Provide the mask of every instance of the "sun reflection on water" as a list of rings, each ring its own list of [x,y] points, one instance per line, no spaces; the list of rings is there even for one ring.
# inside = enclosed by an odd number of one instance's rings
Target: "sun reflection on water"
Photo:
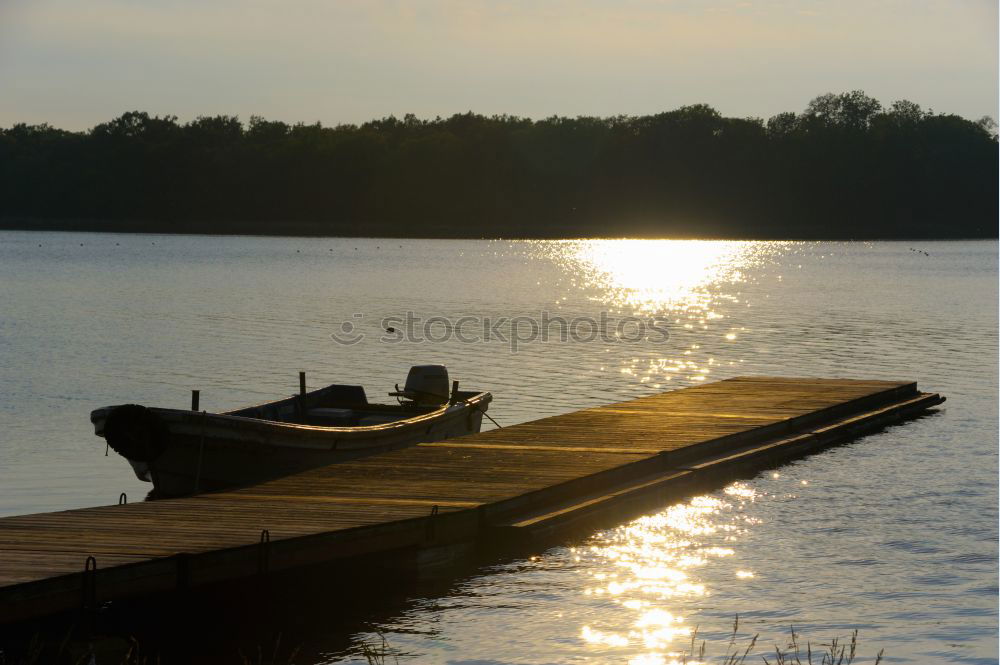
[[[773,242],[620,239],[610,240],[582,240],[548,241],[534,248],[539,254],[561,266],[575,293],[619,315],[655,319],[669,331],[670,344],[658,346],[662,356],[625,359],[617,371],[656,389],[677,379],[682,383],[705,382],[722,362],[717,355],[727,357],[727,366],[736,364],[741,360],[732,357],[733,345],[739,346],[747,327],[733,324],[749,304],[745,291],[756,283],[762,273],[757,268],[787,252],[791,243]],[[556,303],[557,309],[581,305],[562,298]]]
[[[738,540],[754,522],[744,519],[741,507],[757,498],[756,490],[739,481],[725,488],[724,497],[698,496],[654,514],[641,517],[614,529],[599,533],[588,546],[574,550],[574,559],[586,558],[591,575],[583,593],[609,608],[600,614],[601,622],[591,621],[580,628],[579,637],[591,647],[621,651],[630,663],[698,663],[690,647],[693,628],[686,623],[682,614],[685,601],[712,595],[699,576],[698,570],[734,556],[735,549],[717,544],[719,540]],[[730,573],[736,581],[753,580],[752,570],[736,569]]]
[[[709,286],[720,282],[741,283],[746,280],[747,270],[781,251],[788,243],[767,243],[742,241],[663,240],[616,239],[611,240],[562,240],[549,245],[557,260],[576,271],[584,285],[602,289],[613,303],[643,313],[672,311],[700,324],[722,315],[711,310],[713,297]]]
[[[669,383],[693,385],[712,378],[713,372],[730,373],[743,361],[739,353],[756,343],[746,312],[760,295],[759,280],[767,278],[768,268],[792,248],[793,243],[619,239],[548,241],[532,244],[531,254],[556,263],[568,288],[554,303],[561,315],[596,315],[595,308],[613,315],[665,322],[670,335],[664,343],[633,346],[620,355],[609,348],[594,358],[594,368],[658,390]],[[751,564],[738,558],[739,544],[757,523],[745,508],[758,497],[752,486],[736,482],[719,494],[699,496],[604,532],[573,552],[573,561],[589,572],[580,587],[589,610],[578,620],[578,637],[586,649],[607,660],[639,664],[684,662],[692,665],[699,661],[691,643],[697,629],[687,623],[684,615],[712,595],[712,583],[758,585]]]

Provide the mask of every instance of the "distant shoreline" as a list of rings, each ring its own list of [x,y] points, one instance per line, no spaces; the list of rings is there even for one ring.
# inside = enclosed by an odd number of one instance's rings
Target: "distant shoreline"
[[[667,228],[662,231],[636,229],[633,233],[626,226],[604,234],[591,229],[574,232],[571,228],[547,228],[548,233],[524,234],[458,234],[442,228],[436,232],[416,234],[401,234],[398,225],[361,224],[298,222],[247,222],[227,223],[224,228],[208,228],[205,222],[190,221],[176,222],[133,220],[111,220],[0,218],[0,231],[73,232],[175,235],[202,235],[280,237],[372,238],[483,240],[496,239],[554,240],[563,239],[606,238],[722,240],[847,241],[938,240],[996,240],[1000,234],[969,235],[945,235],[915,234],[899,235],[873,234],[860,236],[830,234],[828,228],[817,228],[796,236],[763,230],[757,233],[738,235],[724,233],[696,232],[682,227],[671,230]]]
[[[997,237],[998,172],[996,123],[929,111],[901,99],[887,106],[858,90],[815,97],[802,113],[784,112],[767,119],[725,117],[709,105],[695,104],[647,116],[521,118],[468,113],[430,120],[388,117],[357,125],[286,124],[253,116],[248,124],[230,116],[201,117],[183,125],[174,117],[131,111],[84,132],[69,132],[46,125],[16,125],[0,133],[0,228],[51,230],[327,237],[478,238],[575,238],[598,237],[849,240]]]

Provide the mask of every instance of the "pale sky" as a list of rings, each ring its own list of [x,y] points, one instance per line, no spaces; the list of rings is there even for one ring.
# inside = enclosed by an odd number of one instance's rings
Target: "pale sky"
[[[904,97],[939,112],[957,113],[971,119],[998,114],[998,0],[510,0],[0,0],[0,128],[17,122],[48,123],[68,129],[85,129],[131,110],[177,115],[183,122],[204,114],[257,115],[290,122],[357,123],[380,117],[410,113],[427,118],[468,111],[531,117],[657,113],[687,104],[708,103],[725,115],[767,117],[782,111],[801,111],[817,94],[862,89],[886,104]]]

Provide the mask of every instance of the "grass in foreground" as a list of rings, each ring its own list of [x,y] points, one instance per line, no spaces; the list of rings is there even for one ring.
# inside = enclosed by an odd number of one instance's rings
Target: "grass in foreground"
[[[766,665],[863,665],[865,661],[858,660],[858,630],[854,630],[848,639],[837,636],[825,642],[802,641],[802,635],[791,626],[789,630],[789,640],[784,646],[762,647],[758,634],[748,639],[739,638],[740,619],[738,614],[734,620],[732,632],[722,655],[712,656],[709,651],[719,651],[718,645],[709,645],[706,640],[698,641],[698,629],[694,630],[686,653],[665,655],[661,665],[745,665],[750,662]],[[57,645],[46,645],[36,636],[19,655],[12,658],[0,649],[0,665],[45,665],[52,662],[61,665],[161,665],[160,655],[146,650],[133,638],[112,644],[73,643],[68,635]],[[239,649],[230,662],[234,665],[308,665],[299,659],[299,648],[282,649],[280,634],[270,649],[259,647],[249,655]],[[362,641],[358,653],[370,665],[398,665],[400,657],[407,657],[390,646],[384,635],[376,632],[376,638]],[[884,649],[878,652],[872,664],[880,665],[884,657]]]
[[[739,627],[739,615],[735,616],[733,630],[723,655],[714,657],[707,655],[708,645],[704,639],[698,644],[698,629],[693,630],[688,652],[663,661],[663,665],[744,665],[748,662],[758,663],[758,658],[766,665],[862,665],[862,661],[857,660],[858,630],[853,631],[848,641],[837,636],[826,642],[801,642],[801,635],[791,626],[789,642],[783,647],[775,644],[772,649],[763,649],[758,643],[759,634],[743,642],[738,639]],[[366,640],[361,643],[361,654],[369,665],[398,665],[400,656],[389,645],[384,635],[377,633],[377,640]],[[873,665],[880,665],[884,657],[884,648],[876,655]]]
[[[853,631],[849,640],[845,642],[839,637],[834,637],[828,642],[820,642],[815,644],[816,649],[811,641],[806,641],[804,651],[801,642],[801,635],[790,625],[790,642],[783,648],[775,644],[772,651],[758,650],[758,634],[747,640],[745,647],[736,643],[739,630],[739,615],[735,616],[733,630],[724,655],[715,659],[706,655],[706,641],[697,644],[697,627],[693,633],[688,653],[673,662],[679,665],[706,665],[714,661],[723,665],[742,665],[752,656],[755,663],[758,656],[765,665],[853,665],[862,663],[857,661],[858,629]],[[884,648],[875,656],[874,665],[880,665],[884,656]]]

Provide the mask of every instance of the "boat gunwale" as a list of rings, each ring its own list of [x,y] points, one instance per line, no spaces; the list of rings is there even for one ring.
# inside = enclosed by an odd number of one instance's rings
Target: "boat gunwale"
[[[467,410],[476,410],[479,404],[492,402],[492,395],[488,390],[454,401],[450,401],[431,411],[391,422],[359,426],[327,426],[285,422],[245,416],[230,415],[233,411],[217,413],[160,407],[145,407],[161,416],[169,416],[170,425],[189,423],[209,418],[217,422],[243,426],[252,426],[256,429],[277,430],[288,432],[342,434],[340,435],[357,434],[377,434],[416,426],[445,416],[450,409],[461,404],[462,408],[453,410],[453,416],[457,416]],[[121,404],[99,408],[91,412],[91,422],[96,425],[101,416],[105,417]],[[272,405],[289,400],[287,398],[250,407],[244,407],[235,411]],[[310,394],[318,393],[325,389],[320,389]]]

